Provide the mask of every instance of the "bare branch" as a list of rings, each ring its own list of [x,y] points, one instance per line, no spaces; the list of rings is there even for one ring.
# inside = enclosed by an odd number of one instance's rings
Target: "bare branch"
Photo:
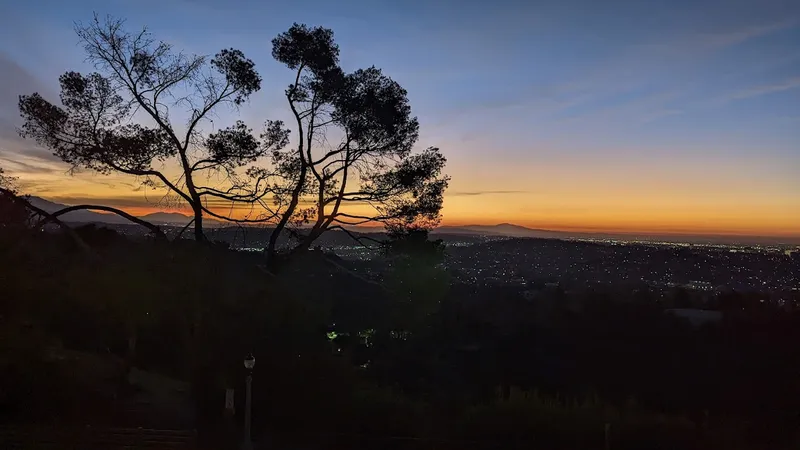
[[[137,217],[131,215],[121,210],[111,207],[100,205],[76,205],[67,207],[47,215],[44,220],[40,221],[37,226],[41,227],[47,223],[60,216],[68,213],[80,210],[90,210],[110,212],[120,216],[134,223],[142,226],[148,229],[159,239],[166,239],[165,235],[159,227]]]
[[[339,230],[344,232],[350,237],[364,247],[370,249],[374,249],[377,247],[372,247],[364,243],[365,240],[374,242],[380,245],[383,245],[383,242],[366,236],[357,236],[347,229],[339,225],[335,225],[328,228],[329,231],[334,230]]]
[[[86,25],[75,26],[89,61],[100,72],[87,75],[69,71],[60,78],[62,107],[49,103],[38,94],[20,96],[20,110],[25,121],[21,134],[35,139],[74,168],[84,167],[105,174],[115,171],[136,176],[153,177],[188,204],[195,213],[195,237],[203,241],[201,200],[195,179],[196,171],[225,170],[230,178],[236,169],[261,157],[271,148],[284,145],[280,123],[273,123],[261,147],[248,128],[239,125],[226,133],[216,133],[206,137],[198,130],[200,122],[223,104],[239,106],[260,88],[261,80],[252,61],[236,49],[223,49],[211,59],[173,51],[171,45],[153,39],[147,29],[132,33],[123,30],[124,21],[108,18],[102,22],[97,15]],[[183,138],[179,137],[170,120],[170,106],[190,105],[190,117]],[[173,158],[177,160],[181,168],[180,178],[176,183],[154,168],[155,161],[162,162]],[[137,123],[135,116],[140,110],[156,124],[151,127]],[[231,200],[254,200],[249,198],[229,196]],[[170,98],[175,102],[168,106],[165,98]]]
[[[306,248],[334,224],[354,225],[375,222],[411,225],[435,223],[438,218],[447,177],[440,174],[445,161],[436,148],[412,156],[411,150],[418,138],[419,121],[411,115],[406,90],[374,67],[345,74],[338,64],[339,49],[330,30],[296,24],[273,40],[273,56],[294,72],[295,80],[286,91],[287,100],[298,127],[298,147],[290,152],[272,153],[277,176],[293,187],[289,193],[276,192],[277,197],[286,197],[289,207],[281,212],[281,219],[271,237],[272,244],[290,219],[314,224],[297,245]],[[365,203],[375,211],[358,216],[342,210],[357,202]],[[331,128],[345,137],[339,143],[331,145],[327,139]],[[298,212],[297,207],[300,198],[313,205]],[[274,253],[274,244],[266,248],[269,254]]]
[[[175,240],[179,240],[185,231],[194,223],[195,219],[193,217],[180,231],[176,236],[174,239]]]
[[[25,208],[44,218],[56,224],[65,232],[69,235],[84,254],[94,260],[100,260],[99,255],[91,249],[81,237],[70,227],[65,224],[60,220],[49,213],[33,205],[26,199],[5,188],[0,187],[0,192],[13,202],[21,204]]]
[[[203,206],[202,208],[204,212],[213,217],[223,220],[236,223],[246,223],[261,224],[266,223],[274,219],[278,214],[274,214],[270,216],[256,219],[238,219],[216,213]]]

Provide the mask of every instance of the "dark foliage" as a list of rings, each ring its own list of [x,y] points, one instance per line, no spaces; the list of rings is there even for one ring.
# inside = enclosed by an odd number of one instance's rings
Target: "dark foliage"
[[[16,194],[16,178],[5,175],[4,169],[0,166],[0,188],[9,194],[4,196],[0,191],[0,226],[6,234],[12,232],[12,230],[21,231],[27,227],[30,214],[19,202],[13,201]]]
[[[75,169],[88,169],[103,173],[119,172],[138,177],[149,187],[160,186],[194,210],[195,238],[204,241],[203,216],[245,223],[276,222],[275,231],[265,251],[274,257],[278,237],[288,227],[296,238],[295,250],[306,250],[323,232],[344,226],[374,222],[394,227],[429,227],[437,224],[448,179],[443,173],[445,159],[436,147],[412,155],[419,133],[419,122],[412,114],[406,90],[375,67],[345,73],[339,65],[339,49],[329,29],[296,24],[273,40],[273,57],[295,73],[285,94],[297,126],[296,145],[288,149],[289,132],[280,121],[268,121],[259,137],[242,121],[207,135],[201,128],[215,109],[226,105],[237,107],[260,89],[261,81],[253,62],[236,49],[224,49],[210,59],[176,52],[167,43],[155,41],[146,30],[137,34],[124,31],[122,20],[96,20],[76,28],[87,55],[98,71],[87,75],[69,71],[61,76],[61,105],[53,104],[37,93],[20,96],[19,109],[24,120],[20,134],[37,141]],[[252,204],[254,217],[233,218],[206,207],[209,201]],[[170,121],[170,109],[185,108],[190,115],[183,134]],[[160,162],[171,162],[181,168],[179,177],[171,179],[158,167]],[[136,112],[145,114],[155,125],[151,127],[130,122]],[[249,166],[266,157],[271,157],[267,167]],[[296,226],[311,223],[311,229],[302,232]],[[224,181],[208,186],[212,175]]]
[[[287,143],[280,122],[269,122],[262,141],[253,137],[251,131],[242,123],[209,135],[203,133],[202,126],[215,109],[225,106],[238,107],[260,88],[261,80],[252,61],[235,49],[223,49],[209,61],[205,56],[190,56],[174,51],[168,43],[155,41],[145,29],[137,34],[124,31],[122,21],[109,18],[103,21],[96,17],[89,25],[77,25],[76,30],[89,60],[99,72],[86,75],[75,72],[66,72],[59,79],[61,87],[60,105],[53,104],[37,93],[19,96],[19,108],[24,122],[20,130],[21,136],[34,139],[76,170],[87,169],[106,174],[118,172],[138,177],[149,187],[158,186],[168,191],[178,201],[189,205],[194,212],[195,238],[204,240],[202,216],[207,215],[227,219],[206,207],[208,197],[222,201],[256,203],[266,195],[270,186],[256,181],[252,184],[237,172],[238,168],[253,162]],[[171,123],[170,111],[184,108],[189,116],[183,133]],[[181,169],[179,177],[172,179],[156,163],[170,161]],[[135,113],[145,114],[155,126],[147,126],[131,122]],[[202,186],[211,179],[210,175],[221,175],[222,181],[214,185]],[[272,217],[257,217],[248,221],[265,221]]]
[[[419,135],[419,122],[412,114],[406,90],[375,67],[345,73],[339,65],[339,50],[329,29],[296,24],[273,40],[273,57],[295,72],[294,82],[287,87],[286,96],[297,125],[296,147],[273,152],[273,176],[277,185],[276,196],[280,217],[267,249],[270,255],[275,253],[278,236],[288,227],[310,224],[310,229],[293,231],[297,236],[296,250],[307,249],[326,230],[367,223],[384,224],[391,227],[429,227],[437,224],[448,179],[442,172],[446,161],[437,148],[430,148],[418,154],[411,154]],[[309,208],[300,208],[302,200],[311,203]]]

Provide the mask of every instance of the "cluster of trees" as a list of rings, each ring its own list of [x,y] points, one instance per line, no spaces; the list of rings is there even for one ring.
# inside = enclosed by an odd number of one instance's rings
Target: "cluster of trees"
[[[65,72],[60,78],[60,106],[36,93],[20,96],[19,106],[24,122],[19,133],[47,148],[74,169],[87,169],[102,173],[121,173],[136,177],[146,186],[164,189],[179,203],[188,205],[194,213],[195,240],[204,241],[203,218],[207,216],[238,223],[275,225],[266,252],[269,257],[276,255],[278,236],[287,231],[296,237],[294,250],[305,250],[326,230],[368,223],[382,223],[393,229],[436,225],[449,178],[442,173],[446,160],[437,148],[413,152],[419,133],[419,121],[412,115],[406,90],[376,67],[346,72],[339,66],[339,48],[330,29],[296,24],[272,40],[272,56],[293,73],[284,94],[293,118],[294,135],[281,121],[267,120],[260,135],[242,121],[209,133],[203,129],[217,109],[228,107],[238,108],[258,92],[263,82],[252,61],[237,49],[224,49],[211,58],[177,52],[167,43],[155,40],[146,29],[136,34],[126,31],[121,20],[95,18],[91,23],[75,28],[96,73]],[[245,217],[220,213],[220,203],[234,208],[250,204],[253,213]]]

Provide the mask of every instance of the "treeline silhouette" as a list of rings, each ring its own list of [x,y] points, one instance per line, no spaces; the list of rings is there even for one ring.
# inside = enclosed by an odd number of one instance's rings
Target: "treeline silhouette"
[[[512,288],[455,284],[439,264],[447,248],[418,231],[398,236],[382,249],[386,275],[379,281],[365,279],[334,256],[310,250],[267,270],[260,255],[189,241],[132,241],[109,230],[85,225],[74,232],[94,252],[92,258],[65,232],[47,232],[5,224],[0,235],[2,266],[2,397],[2,421],[71,424],[124,423],[123,398],[131,394],[128,379],[133,368],[187,381],[192,389],[194,424],[210,443],[222,428],[224,388],[243,386],[242,355],[252,351],[259,358],[254,375],[254,431],[256,440],[290,448],[458,448],[599,448],[608,442],[611,448],[789,448],[797,444],[800,354],[800,316],[733,292],[721,301],[724,320],[699,327],[665,313],[663,305],[646,291],[626,292],[607,287],[569,293],[554,287],[541,289],[533,299]],[[170,421],[154,411],[149,416],[156,426]],[[67,355],[94,355],[76,362]]]

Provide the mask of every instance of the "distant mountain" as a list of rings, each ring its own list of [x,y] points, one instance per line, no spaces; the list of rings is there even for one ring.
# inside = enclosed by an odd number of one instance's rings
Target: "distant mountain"
[[[477,234],[495,236],[515,237],[538,238],[559,238],[574,237],[573,233],[540,229],[533,229],[518,225],[506,223],[495,225],[479,225],[457,226],[441,226],[433,230],[432,234],[468,234],[473,235]]]
[[[140,218],[156,225],[168,224],[169,225],[187,225],[194,217],[175,212],[157,212],[141,216]]]
[[[130,224],[131,222],[124,218],[112,213],[108,213],[85,210],[80,210],[67,213],[59,217],[63,222],[84,223]],[[184,226],[192,220],[192,217],[176,212],[157,212],[138,217],[156,225],[165,225]],[[28,198],[32,205],[50,213],[63,209],[69,206],[44,199],[40,197],[32,196]],[[210,219],[204,219],[204,225],[208,227],[214,227],[223,225],[224,223]]]
[[[732,243],[754,245],[788,244],[793,245],[800,244],[800,237],[745,236],[731,235],[702,235],[668,234],[626,233],[576,232],[559,231],[529,228],[509,223],[502,223],[497,225],[439,226],[430,233],[432,234],[501,236],[506,237],[560,239],[570,238],[579,239],[613,239],[625,241],[649,241],[701,243],[728,244]]]
[[[569,238],[586,239],[616,239],[626,241],[649,241],[707,243],[734,243],[756,245],[788,244],[793,245],[800,245],[800,237],[739,236],[725,235],[652,234],[572,232],[530,228],[509,223],[493,225],[441,226],[431,231],[431,234],[440,238],[462,236],[490,236],[524,238],[565,239]],[[81,210],[68,213],[60,217],[64,222],[89,223],[130,224],[127,220],[115,214]],[[157,225],[185,226],[193,217],[174,212],[157,212],[141,216],[142,219]],[[34,196],[30,196],[28,201],[47,212],[55,212],[68,206]],[[351,230],[361,234],[374,234],[376,239],[385,237],[383,227],[352,227]],[[231,226],[231,223],[204,218],[204,227],[211,228]]]
[[[58,218],[65,222],[79,222],[88,223],[97,222],[101,223],[122,224],[130,222],[123,218],[114,214],[104,213],[85,210],[80,210],[67,213]],[[69,206],[67,205],[56,203],[36,196],[32,196],[27,198],[31,204],[49,213],[53,213]]]

